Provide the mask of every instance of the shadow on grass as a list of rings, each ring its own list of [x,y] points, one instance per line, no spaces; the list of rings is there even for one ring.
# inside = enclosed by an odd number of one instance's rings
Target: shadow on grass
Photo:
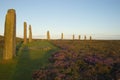
[[[27,46],[24,46],[20,53],[21,54],[17,54],[18,56],[18,61],[16,67],[15,73],[13,74],[13,78],[10,80],[26,80],[24,79],[28,80],[30,79],[26,79],[26,76],[29,76],[30,70],[29,66],[30,64],[29,50]]]
[[[43,67],[47,65],[49,63],[48,58],[50,57],[51,53],[52,53],[57,49],[53,49],[46,51],[34,51],[30,50],[28,46],[24,45],[23,46],[21,50],[21,52],[19,52],[18,57],[18,61],[16,67],[16,69],[11,80],[33,80],[32,77],[32,73],[36,70],[37,70],[41,67]]]
[[[22,47],[23,41],[19,42],[16,46],[16,54],[17,56],[21,47]]]

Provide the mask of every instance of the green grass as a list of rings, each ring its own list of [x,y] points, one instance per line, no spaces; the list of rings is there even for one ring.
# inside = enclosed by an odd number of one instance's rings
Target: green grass
[[[48,58],[52,55],[50,54],[58,50],[58,48],[57,48],[51,44],[47,41],[34,41],[34,42],[24,45],[18,44],[19,49],[16,50],[18,50],[17,53],[17,58],[16,56],[13,60],[5,61],[1,60],[0,63],[0,80],[32,80],[32,75],[33,71],[34,71],[40,68],[40,67],[44,67],[48,65],[49,61],[48,62]],[[49,50],[44,50],[45,48],[49,48]]]

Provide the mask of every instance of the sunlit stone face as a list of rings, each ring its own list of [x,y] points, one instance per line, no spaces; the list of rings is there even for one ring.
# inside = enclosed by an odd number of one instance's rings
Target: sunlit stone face
[[[5,24],[5,29],[4,34],[5,38],[4,41],[5,45],[4,43],[4,48],[3,59],[7,60],[8,59],[12,59],[13,57],[14,55],[15,57],[16,49],[16,13],[14,9],[9,9],[6,15]]]

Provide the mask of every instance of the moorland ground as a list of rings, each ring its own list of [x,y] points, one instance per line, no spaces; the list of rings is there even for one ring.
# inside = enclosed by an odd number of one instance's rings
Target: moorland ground
[[[111,76],[111,70],[113,70],[114,66],[113,68],[114,63],[119,63],[120,61],[120,41],[110,40],[91,40],[93,41],[85,40],[87,41],[81,40],[56,40],[49,41],[43,40],[33,40],[33,42],[25,45],[22,43],[22,39],[17,39],[16,56],[13,60],[10,60],[6,61],[2,60],[3,47],[4,43],[3,42],[4,38],[0,37],[0,80],[32,80],[32,78],[37,79],[38,78],[41,80],[52,80],[56,79],[56,80],[60,79],[71,80],[75,79],[78,80],[90,80],[94,79],[98,80],[100,79],[97,79],[102,77],[102,80],[110,79],[119,77],[117,75]],[[47,70],[49,71],[49,67],[51,67],[52,71],[48,73],[47,73],[43,71]],[[38,77],[45,74],[41,74],[41,71],[47,75],[43,77]],[[78,70],[78,67],[80,71],[82,70],[82,72],[81,72],[76,71]],[[58,72],[53,72],[54,70]],[[38,72],[36,73],[34,75],[34,72]],[[65,68],[67,65],[67,69]],[[60,63],[62,64],[57,64]],[[62,78],[61,76],[62,73]],[[92,77],[95,76],[97,77]],[[68,66],[69,64],[69,68]],[[80,73],[80,77],[79,75]],[[37,78],[36,76],[37,74]]]

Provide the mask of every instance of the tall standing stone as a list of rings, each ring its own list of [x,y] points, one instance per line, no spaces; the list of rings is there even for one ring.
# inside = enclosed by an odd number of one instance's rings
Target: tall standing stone
[[[80,41],[81,36],[79,34],[78,38]]]
[[[86,34],[84,37],[84,40],[86,40]]]
[[[61,40],[63,40],[63,36],[64,36],[62,32],[61,34]]]
[[[92,40],[92,36],[90,36],[90,40]]]
[[[47,40],[50,40],[50,34],[48,30],[47,33]]]
[[[28,23],[24,22],[24,44],[28,43],[27,42],[27,24]]]
[[[32,42],[32,29],[30,24],[29,27],[29,42]]]
[[[75,35],[73,35],[73,41],[75,39]]]
[[[5,37],[4,40],[4,48],[3,59],[5,60],[12,59],[15,55],[16,57],[16,13],[14,9],[9,9],[6,15],[5,24],[4,37]]]

